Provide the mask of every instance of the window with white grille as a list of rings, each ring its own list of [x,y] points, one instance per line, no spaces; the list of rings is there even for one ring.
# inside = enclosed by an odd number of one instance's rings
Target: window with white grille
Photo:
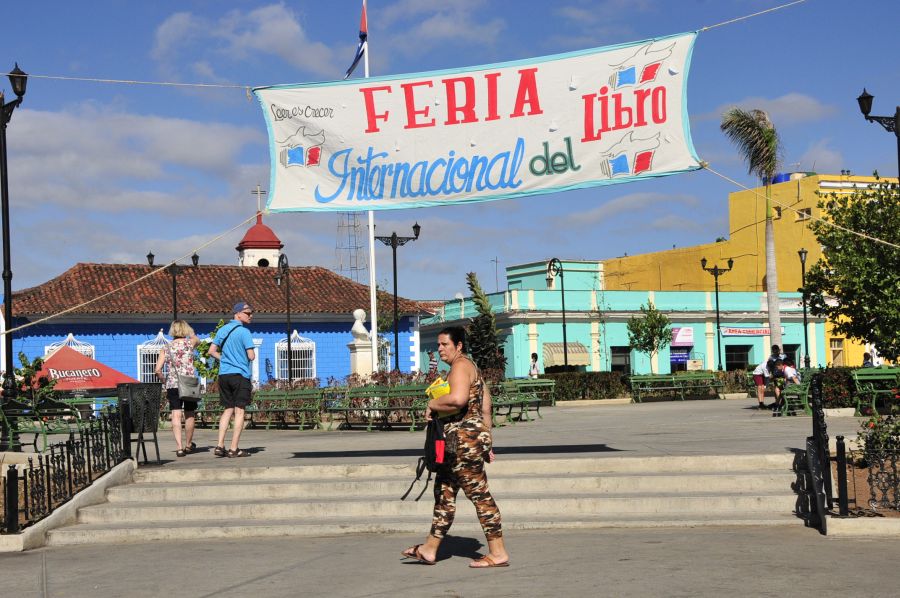
[[[143,383],[156,382],[160,382],[155,373],[155,368],[160,352],[160,350],[168,346],[169,342],[165,337],[161,329],[154,339],[141,344],[137,346],[137,362],[138,380]]]
[[[291,333],[290,341],[291,363],[290,378],[294,380],[311,379],[316,377],[316,346],[314,341],[300,336],[296,330]],[[287,337],[278,341],[276,345],[276,368],[275,375],[277,379],[288,380],[288,346]]]
[[[45,346],[44,351],[44,355],[45,357],[52,353],[62,346],[66,346],[92,359],[95,359],[95,348],[93,344],[88,343],[77,340],[72,333],[69,333],[66,338],[61,341]]]

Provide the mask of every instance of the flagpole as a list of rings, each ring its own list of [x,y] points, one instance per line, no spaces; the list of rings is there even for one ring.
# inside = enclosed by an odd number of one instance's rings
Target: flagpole
[[[368,213],[369,249],[369,275],[370,297],[370,331],[372,346],[372,370],[374,374],[379,371],[379,352],[377,322],[377,303],[375,261],[375,234],[374,211],[369,209]],[[368,39],[366,39],[366,43],[364,55],[364,77],[369,79],[369,56]],[[365,27],[367,34],[367,13],[365,4],[365,0],[363,0],[363,6],[364,16],[366,20]]]

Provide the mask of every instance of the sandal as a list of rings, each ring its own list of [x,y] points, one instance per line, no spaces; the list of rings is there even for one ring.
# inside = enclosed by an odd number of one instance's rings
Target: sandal
[[[509,560],[505,562],[501,563],[495,562],[489,555],[485,555],[473,561],[469,564],[469,568],[485,568],[502,567],[506,567],[510,566]]]
[[[424,558],[421,554],[419,550],[422,545],[418,544],[400,553],[405,558],[413,559],[424,565],[435,565],[437,560],[429,560]]]
[[[216,446],[213,452],[216,457],[225,457],[227,456],[227,452],[225,448],[221,446]]]
[[[189,454],[195,452],[195,451],[197,447],[196,443],[192,442],[191,442],[189,446],[185,447],[183,450],[185,454]]]
[[[182,457],[186,456],[187,452],[183,449],[178,449],[176,452],[176,456],[178,457]]]
[[[235,450],[229,450],[227,453],[227,457],[232,458],[245,457],[249,456],[249,453],[239,448]]]

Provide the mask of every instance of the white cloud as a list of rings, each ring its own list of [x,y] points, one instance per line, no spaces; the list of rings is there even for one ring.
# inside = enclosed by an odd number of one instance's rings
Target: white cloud
[[[658,193],[632,193],[605,202],[601,205],[588,211],[572,214],[556,219],[554,226],[559,228],[572,227],[585,227],[600,224],[609,219],[623,214],[636,213],[644,213],[648,210],[662,210],[670,206],[695,206],[700,203],[694,196],[686,195],[673,195]]]
[[[36,202],[42,206],[65,206],[83,209],[156,211],[176,208],[187,196],[194,200],[197,196],[189,181],[210,176],[225,184],[234,179],[236,163],[242,151],[249,146],[265,147],[265,135],[254,128],[220,123],[205,123],[183,119],[129,113],[94,104],[87,104],[59,112],[22,110],[17,119],[15,152],[10,155],[10,163],[15,167],[17,192],[12,202],[22,204]]]
[[[820,172],[830,172],[834,173],[846,168],[846,162],[841,152],[837,150],[833,149],[829,146],[831,140],[826,138],[811,143],[800,157],[800,169],[813,170]]]
[[[409,55],[418,54],[440,47],[444,48],[462,46],[474,43],[483,46],[492,46],[506,27],[506,21],[500,18],[483,20],[485,0],[401,0],[374,14],[370,14],[370,19],[374,18],[382,31],[391,28],[396,32],[389,38],[379,40],[379,47],[389,56],[393,52]]]
[[[154,46],[150,55],[159,63],[161,71],[168,76],[177,78],[180,72],[177,65],[187,63],[195,75],[207,72],[213,81],[223,81],[212,65],[223,60],[230,62],[244,61],[250,55],[276,56],[291,66],[314,74],[331,76],[340,71],[332,49],[323,43],[310,38],[296,14],[283,3],[276,3],[248,11],[234,10],[217,19],[208,19],[185,12],[174,13],[156,28]],[[201,57],[188,63],[185,56]]]
[[[798,92],[792,92],[779,97],[771,99],[762,97],[751,96],[735,102],[720,105],[712,112],[695,116],[694,120],[701,121],[712,120],[719,121],[724,113],[735,106],[744,109],[760,109],[766,111],[776,127],[817,121],[826,119],[836,113],[836,107],[824,104],[815,98]]]

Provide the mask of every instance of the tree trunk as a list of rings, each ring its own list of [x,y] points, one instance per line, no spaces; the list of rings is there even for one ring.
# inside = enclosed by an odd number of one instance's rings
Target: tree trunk
[[[765,249],[766,263],[766,280],[767,302],[771,344],[778,345],[783,351],[782,340],[780,311],[778,287],[774,229],[772,214],[770,185],[766,184],[766,191]]]

